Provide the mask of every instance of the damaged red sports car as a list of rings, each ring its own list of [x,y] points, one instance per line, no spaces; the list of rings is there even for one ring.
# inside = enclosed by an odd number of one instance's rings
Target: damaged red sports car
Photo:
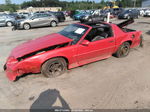
[[[81,23],[72,24],[63,29],[62,31],[32,40],[22,44],[13,49],[5,64],[4,69],[6,72],[8,78],[12,81],[16,80],[16,78],[28,73],[41,73],[47,77],[55,77],[63,74],[66,70],[96,61],[108,58],[114,54],[117,57],[124,57],[128,55],[131,48],[141,45],[142,47],[142,40],[141,31],[137,31],[129,29],[123,27],[133,22],[133,20],[129,20],[117,25],[110,23],[97,22]]]

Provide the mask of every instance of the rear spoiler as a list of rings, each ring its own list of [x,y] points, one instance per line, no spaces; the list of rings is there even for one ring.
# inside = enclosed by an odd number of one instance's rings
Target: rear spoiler
[[[132,18],[130,19],[128,19],[128,20],[121,23],[117,24],[118,27],[122,28],[130,24],[134,23],[134,19]]]

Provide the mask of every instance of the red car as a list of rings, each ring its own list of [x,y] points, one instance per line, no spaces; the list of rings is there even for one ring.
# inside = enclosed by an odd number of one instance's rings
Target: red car
[[[60,75],[64,73],[68,69],[80,66],[85,64],[104,59],[111,57],[113,54],[118,58],[127,56],[131,48],[141,45],[142,47],[142,40],[141,31],[136,31],[131,29],[123,28],[125,26],[133,22],[133,20],[129,20],[117,25],[110,23],[97,22],[81,23],[72,24],[67,27],[61,31],[57,33],[52,34],[33,40],[27,42],[20,45],[13,49],[5,64],[4,69],[8,78],[12,81],[16,81],[16,78],[28,73],[41,73],[47,77],[55,77]]]

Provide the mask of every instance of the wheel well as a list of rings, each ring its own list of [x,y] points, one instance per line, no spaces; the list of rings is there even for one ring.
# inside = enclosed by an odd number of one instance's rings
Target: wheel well
[[[13,23],[12,21],[7,21],[6,23],[10,22]]]
[[[66,57],[62,56],[58,56],[56,57],[55,57],[48,59],[41,64],[41,69],[43,65],[43,64],[47,62],[49,60],[56,58],[61,58],[65,59],[65,60],[67,64],[67,67],[68,69],[69,61]]]
[[[30,25],[30,27],[32,26],[28,23],[24,23],[23,26],[26,24]]]
[[[127,42],[131,45],[132,45],[132,41],[128,40],[130,41],[125,41]]]
[[[8,22],[11,22],[13,25],[13,22],[11,21],[7,21],[6,24],[6,26]]]
[[[53,19],[50,23],[54,22],[58,23],[54,20]]]

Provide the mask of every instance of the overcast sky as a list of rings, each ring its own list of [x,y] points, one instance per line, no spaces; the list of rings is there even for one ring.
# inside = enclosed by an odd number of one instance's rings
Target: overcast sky
[[[14,3],[19,4],[24,2],[25,1],[32,1],[30,0],[11,0],[13,4]],[[4,4],[5,2],[5,0],[0,0],[0,4]],[[73,1],[71,0],[59,0],[62,1]],[[101,0],[93,0],[93,1],[98,2]],[[84,0],[76,0],[78,1],[84,1]],[[75,1],[77,1],[75,0],[73,0]],[[86,1],[88,0],[85,0]],[[92,1],[92,0],[91,0],[91,1]]]

